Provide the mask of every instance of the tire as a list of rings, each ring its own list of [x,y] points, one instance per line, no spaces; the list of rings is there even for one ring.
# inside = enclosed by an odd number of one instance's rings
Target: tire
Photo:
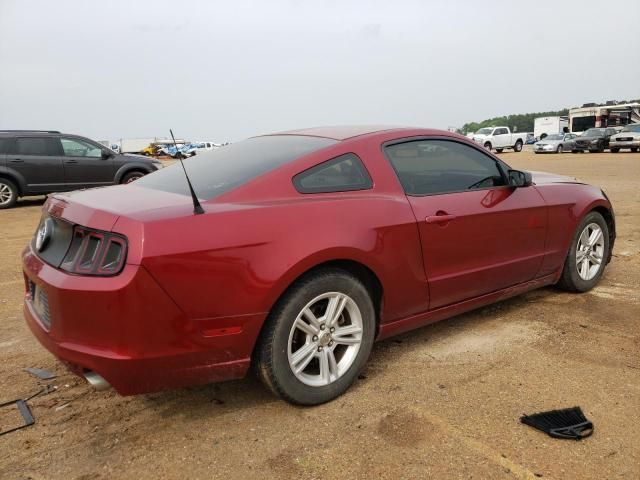
[[[638,152],[638,147],[631,147],[630,150],[633,154],[634,153]]]
[[[133,171],[126,174],[122,177],[121,184],[127,184],[139,179],[145,175],[143,172],[139,171]]]
[[[575,154],[579,152],[579,151],[574,149],[570,151],[572,152],[571,153]]]
[[[333,400],[349,388],[368,359],[373,344],[376,324],[374,307],[369,292],[358,278],[341,269],[326,269],[307,275],[295,283],[285,294],[270,313],[258,343],[254,358],[254,366],[262,382],[279,397],[291,403],[301,405],[317,405]],[[330,301],[323,295],[338,299],[337,295],[342,295],[341,299],[348,299],[333,327],[323,320]],[[361,332],[336,336],[341,328],[350,327],[357,329],[360,324]],[[304,313],[308,310],[313,312],[316,324]],[[304,325],[305,331],[296,327],[300,319]],[[350,340],[353,344],[342,343],[338,338],[346,342]],[[298,373],[294,372],[294,366],[298,366]],[[334,358],[333,364],[328,358]],[[328,375],[322,375],[323,369]]]
[[[497,154],[498,153],[502,153],[503,151],[503,150],[501,147],[500,149],[496,149]]]
[[[617,153],[621,150],[618,148],[611,148],[610,151],[612,153]]]
[[[609,258],[609,250],[610,242],[608,226],[602,215],[598,212],[592,211],[585,216],[579,224],[574,234],[558,285],[562,289],[573,292],[585,292],[591,289],[599,282]],[[601,231],[601,235],[596,243],[595,247],[589,247],[590,251],[594,251],[594,256],[589,255],[582,257],[587,260],[587,277],[583,276],[584,270],[578,272],[578,262],[582,267],[584,260],[578,261],[576,253],[578,249],[585,245],[584,239],[589,237],[590,228],[595,228],[596,225]],[[596,258],[600,257],[600,262],[597,271],[592,268],[592,258]]]
[[[562,145],[559,145],[556,150],[556,153],[559,154],[563,153],[563,149]]]
[[[488,150],[490,152],[492,150],[492,146],[490,142],[486,142],[484,145],[484,148]]]
[[[18,196],[18,190],[15,184],[11,181],[5,178],[0,177],[0,209],[6,209],[10,208],[14,206],[17,200]]]
[[[515,144],[514,147],[514,151],[517,152],[521,152],[523,146],[522,141],[518,140]]]

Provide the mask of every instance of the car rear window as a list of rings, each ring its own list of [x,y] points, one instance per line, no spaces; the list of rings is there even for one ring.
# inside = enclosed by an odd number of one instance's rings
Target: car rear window
[[[210,151],[200,152],[195,156],[185,160],[184,165],[197,196],[205,200],[211,199],[235,188],[265,173],[305,155],[336,143],[336,140],[326,138],[294,135],[276,135],[251,138]],[[139,186],[185,195],[190,195],[183,171],[180,165],[177,163],[169,167],[143,177],[135,182]]]

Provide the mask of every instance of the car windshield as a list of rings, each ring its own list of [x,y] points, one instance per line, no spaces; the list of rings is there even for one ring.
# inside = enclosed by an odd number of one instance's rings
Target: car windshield
[[[476,132],[477,134],[482,135],[490,135],[493,130],[493,128],[482,128]]]
[[[543,140],[563,140],[564,136],[561,134],[551,134],[553,135],[549,135]]]
[[[631,132],[640,133],[640,124],[631,124],[633,125],[629,125],[625,126],[622,132]]]
[[[210,200],[286,163],[290,162],[310,153],[336,143],[336,140],[319,137],[292,135],[276,135],[270,136],[255,137],[217,149],[205,151],[183,162],[197,196],[205,200]],[[145,176],[136,181],[136,185],[148,188],[186,195],[190,195],[183,170],[177,162],[176,164]]]
[[[601,136],[605,133],[603,128],[594,128],[587,130],[583,135],[583,136],[588,137],[596,137]]]

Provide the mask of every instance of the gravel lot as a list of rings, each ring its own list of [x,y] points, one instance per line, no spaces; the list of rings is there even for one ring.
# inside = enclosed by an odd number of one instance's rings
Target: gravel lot
[[[0,402],[33,393],[46,383],[57,385],[57,391],[30,401],[37,421],[34,426],[0,437],[0,479],[289,478],[543,478],[566,479],[640,478],[640,349],[638,327],[640,303],[640,153],[536,155],[526,152],[501,155],[512,167],[568,174],[603,187],[615,206],[619,233],[613,259],[599,287],[584,295],[572,295],[549,287],[376,344],[364,375],[347,394],[332,403],[313,408],[296,408],[274,398],[254,379],[126,398],[111,392],[95,392],[70,373],[34,340],[22,319],[23,284],[19,254],[36,228],[42,199],[22,200],[18,208],[0,212]],[[584,442],[558,441],[519,423],[520,414],[580,405],[597,428],[593,436]],[[50,382],[39,381],[22,370],[26,367],[48,368],[59,375]],[[4,412],[0,417],[3,428],[13,417]]]

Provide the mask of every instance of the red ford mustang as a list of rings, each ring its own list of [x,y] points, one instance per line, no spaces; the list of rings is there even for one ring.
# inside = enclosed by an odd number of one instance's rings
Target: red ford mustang
[[[28,325],[41,343],[74,371],[101,387],[109,384],[124,395],[243,377],[252,365],[269,389],[290,402],[311,405],[331,400],[349,388],[368,358],[373,342],[545,285],[556,284],[569,291],[584,292],[596,285],[610,259],[615,236],[614,214],[609,200],[600,189],[566,177],[513,170],[501,160],[461,136],[442,131],[404,128],[326,127],[256,137],[193,157],[184,163],[204,213],[194,209],[186,178],[179,163],[130,184],[55,195],[46,202],[40,228],[23,254],[26,294],[24,311]]]

